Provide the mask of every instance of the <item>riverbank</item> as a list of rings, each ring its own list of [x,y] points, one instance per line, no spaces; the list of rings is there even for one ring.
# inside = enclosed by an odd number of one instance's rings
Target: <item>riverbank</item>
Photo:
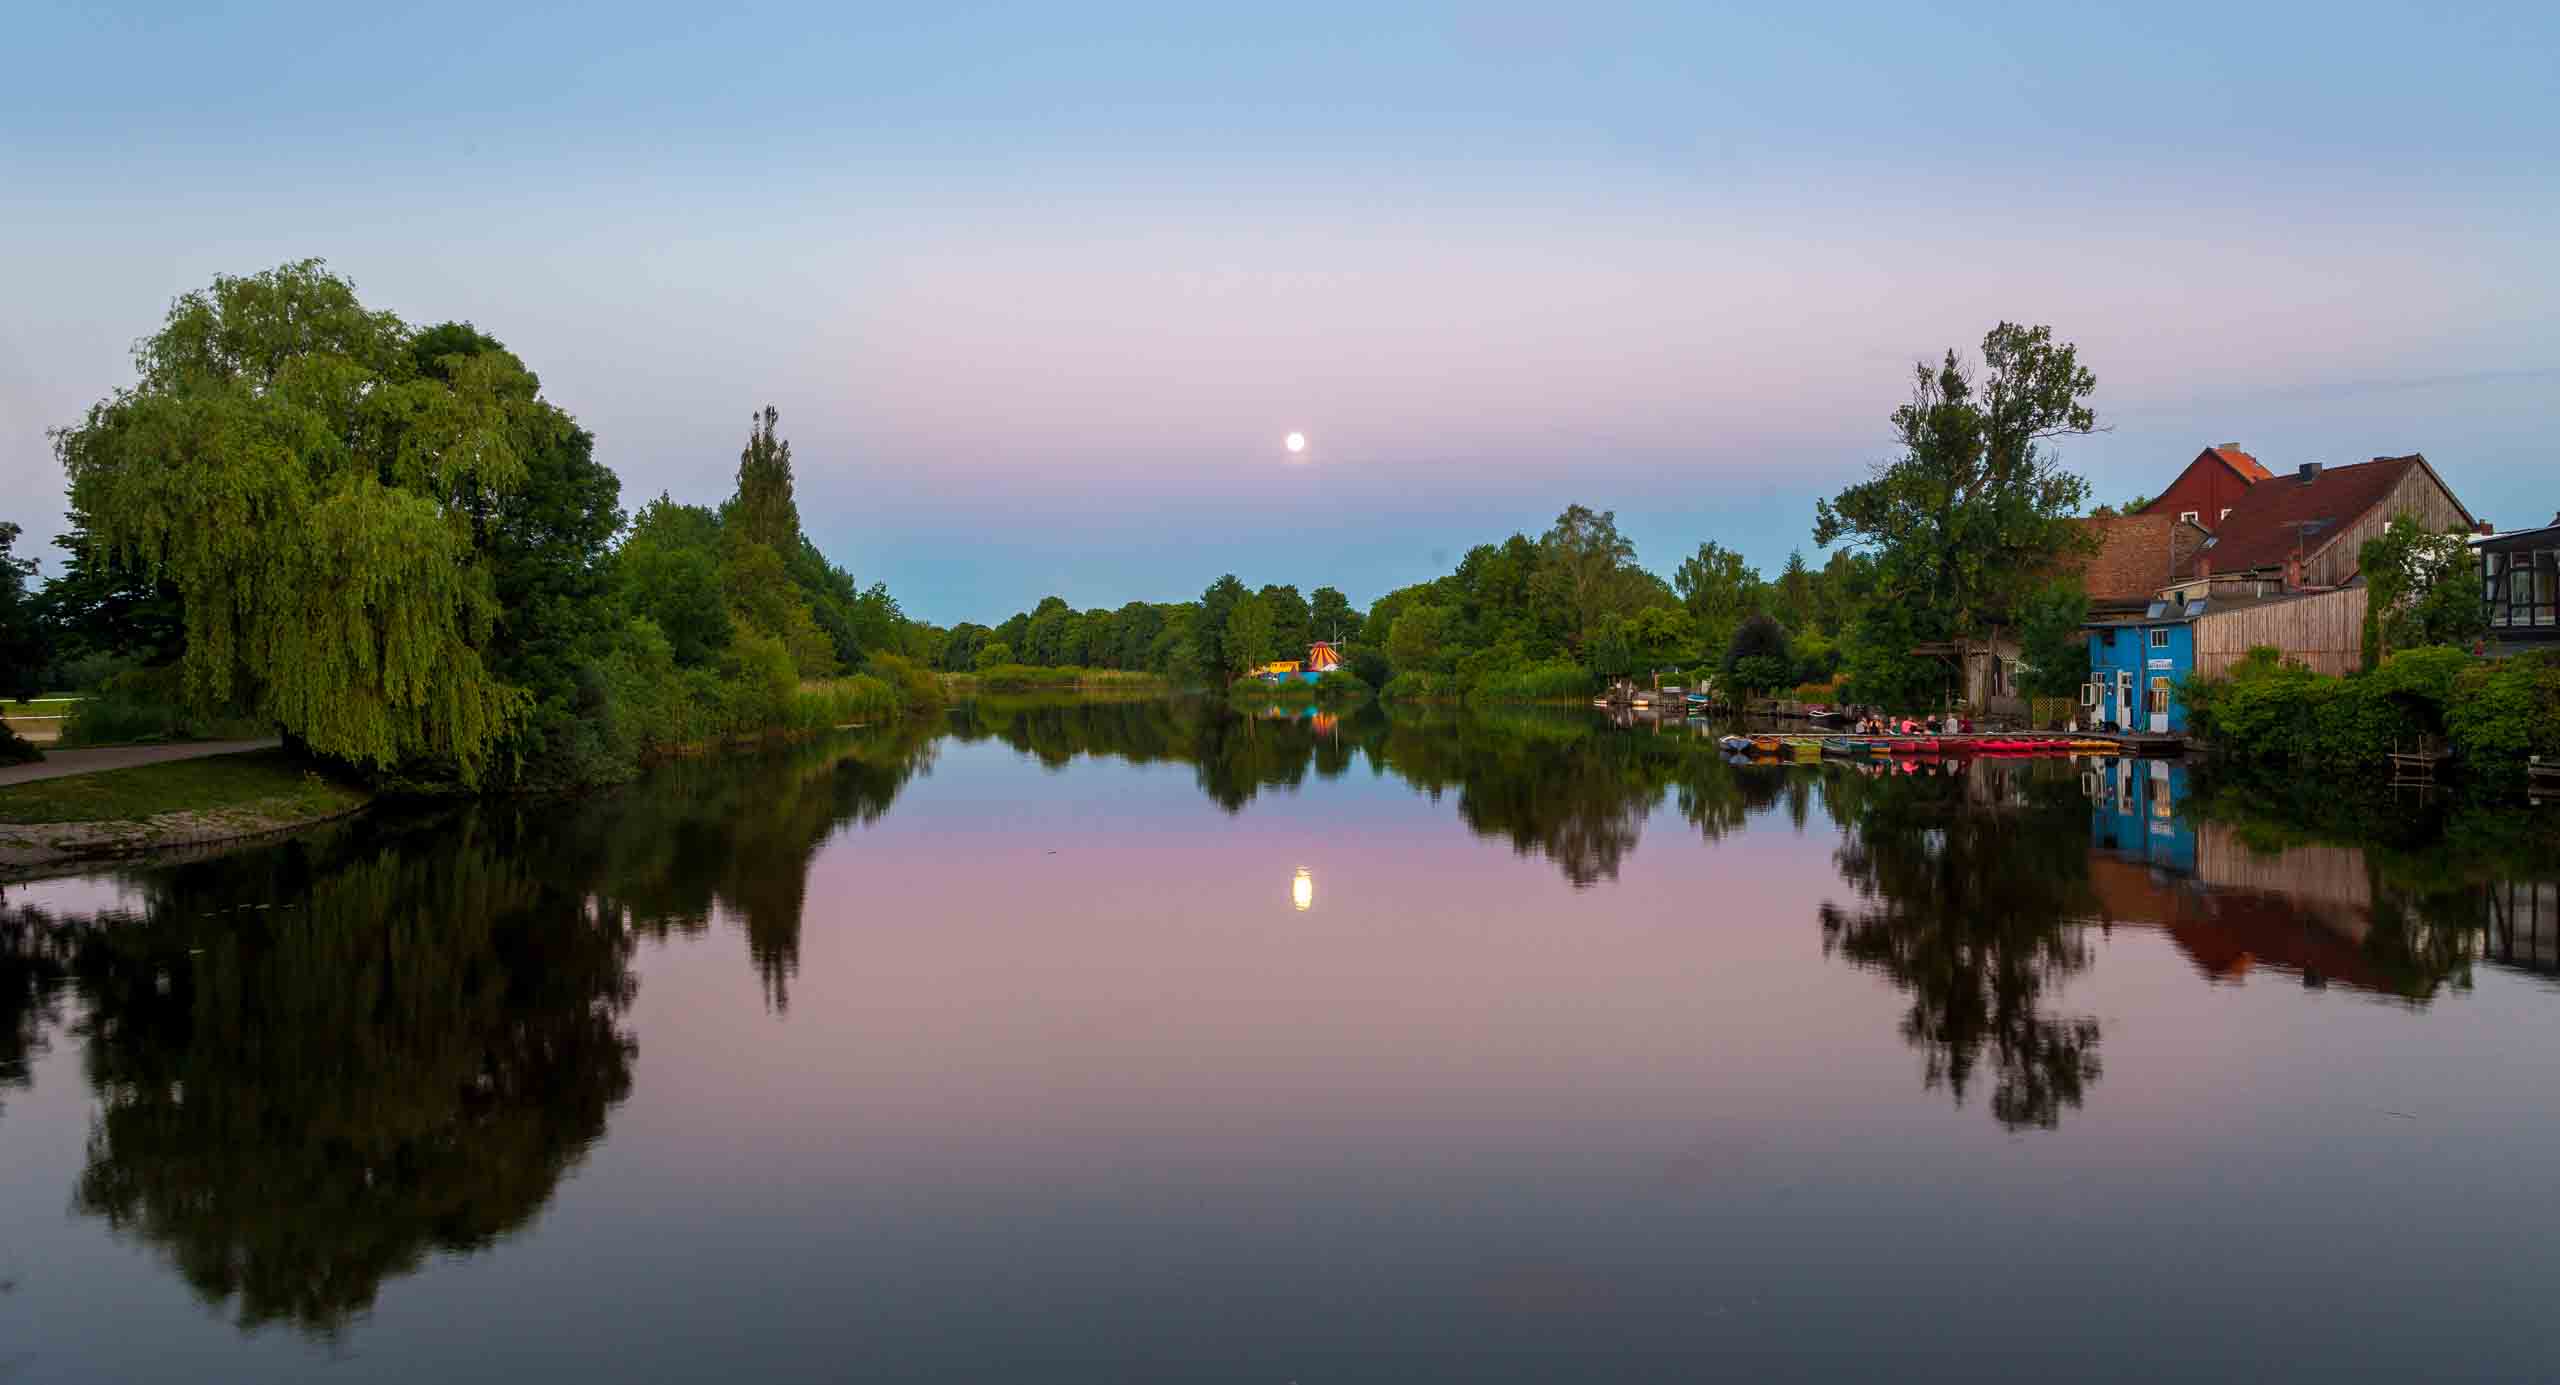
[[[246,839],[296,830],[356,812],[373,800],[368,791],[323,777],[282,749],[264,749],[46,779],[0,788],[0,876],[16,875],[71,861],[132,855]]]

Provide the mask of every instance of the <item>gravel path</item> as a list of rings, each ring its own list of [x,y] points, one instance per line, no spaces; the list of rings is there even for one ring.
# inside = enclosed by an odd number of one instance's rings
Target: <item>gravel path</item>
[[[48,750],[43,761],[25,765],[0,767],[0,788],[23,783],[165,762],[276,748],[282,742],[277,738],[83,749]]]

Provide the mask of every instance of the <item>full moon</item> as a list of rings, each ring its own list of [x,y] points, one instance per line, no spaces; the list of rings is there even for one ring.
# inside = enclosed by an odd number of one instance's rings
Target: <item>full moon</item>
[[[1289,432],[1284,439],[1284,446],[1289,453],[1294,455],[1303,453],[1307,445],[1307,440],[1304,434],[1299,432]]]

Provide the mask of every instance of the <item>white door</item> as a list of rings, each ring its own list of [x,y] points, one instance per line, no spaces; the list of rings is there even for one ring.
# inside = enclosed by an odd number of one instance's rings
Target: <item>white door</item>
[[[2168,730],[2168,705],[2170,680],[2164,676],[2150,678],[2149,711],[2149,730],[2155,734],[2166,734]]]
[[[2134,709],[2133,678],[2129,671],[2118,670],[2116,674],[2116,704],[2111,719],[2118,728],[2129,731],[2135,726]]]

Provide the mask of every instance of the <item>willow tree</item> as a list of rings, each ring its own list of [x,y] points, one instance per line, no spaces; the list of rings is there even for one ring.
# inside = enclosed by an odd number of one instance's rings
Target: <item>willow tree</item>
[[[494,677],[481,658],[497,609],[487,568],[475,549],[469,502],[520,487],[526,471],[518,449],[531,396],[521,363],[503,350],[446,359],[438,376],[418,369],[410,330],[393,314],[365,309],[350,284],[309,259],[245,278],[224,277],[175,301],[161,330],[135,347],[138,381],[90,407],[82,422],[52,435],[90,542],[100,558],[171,582],[184,602],[183,686],[203,704],[248,704],[319,753],[385,768],[415,757],[449,757],[466,783],[475,781],[491,747],[529,700]]]

